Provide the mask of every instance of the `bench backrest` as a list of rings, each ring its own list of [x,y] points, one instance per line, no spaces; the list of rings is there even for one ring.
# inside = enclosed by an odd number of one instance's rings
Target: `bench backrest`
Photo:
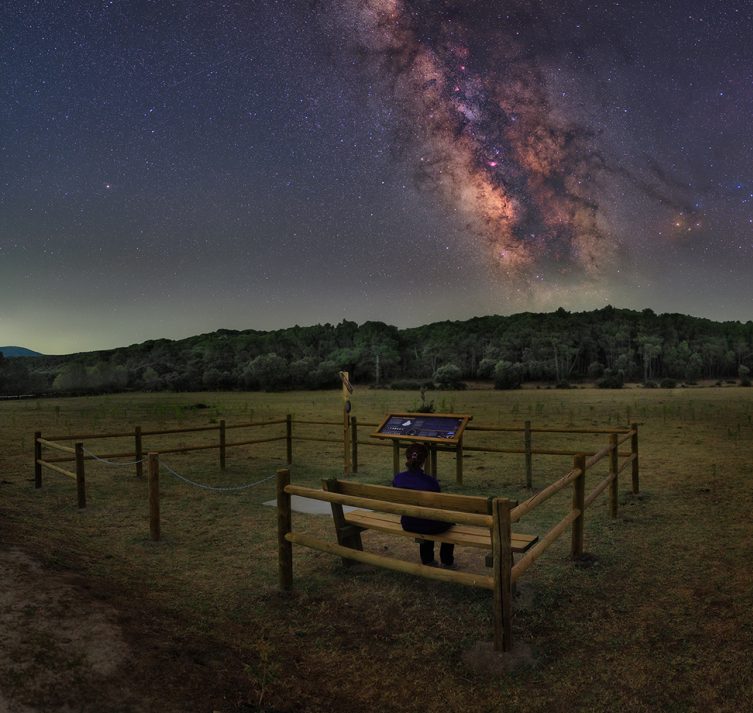
[[[359,483],[337,479],[329,479],[322,482],[323,489],[347,495],[403,504],[432,507],[444,510],[490,515],[492,498],[412,490],[392,487]]]

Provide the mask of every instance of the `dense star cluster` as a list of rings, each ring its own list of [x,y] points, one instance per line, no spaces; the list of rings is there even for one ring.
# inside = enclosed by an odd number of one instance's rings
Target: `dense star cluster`
[[[402,110],[412,129],[402,141],[416,166],[418,181],[439,191],[461,210],[471,230],[487,240],[492,257],[508,277],[530,276],[546,262],[554,263],[561,273],[575,267],[589,274],[599,273],[609,261],[614,241],[600,222],[596,180],[605,167],[588,128],[559,112],[549,97],[545,61],[531,49],[541,25],[536,14],[515,3],[494,4],[475,2],[460,3],[399,0],[335,2],[342,21],[361,48],[376,64],[375,74]]]
[[[747,175],[749,171],[717,143],[735,138],[748,158],[752,147],[742,128],[742,111],[750,107],[753,73],[738,51],[730,53],[715,42],[723,35],[742,51],[741,27],[752,28],[751,8],[742,3],[684,3],[660,8],[645,2],[564,2],[554,4],[517,0],[502,3],[411,0],[350,0],[318,4],[336,17],[362,67],[400,113],[404,125],[395,143],[414,168],[418,183],[444,197],[464,218],[470,232],[484,239],[508,286],[529,286],[528,299],[545,291],[544,278],[555,283],[555,296],[567,297],[556,285],[613,283],[622,270],[645,280],[654,260],[673,251],[662,244],[697,237],[717,243],[725,229],[744,230],[747,258],[750,254],[749,209],[727,214],[707,227],[706,212],[718,212],[730,182],[718,172]],[[718,117],[717,99],[725,99],[726,116]],[[735,183],[747,205],[746,182]],[[640,253],[647,250],[652,254],[644,261]]]
[[[121,345],[150,338],[184,336],[221,327],[270,329],[298,323],[379,320],[402,326],[483,314],[613,305],[745,320],[753,314],[753,294],[748,286],[753,267],[753,42],[753,6],[746,0],[692,0],[658,3],[645,0],[278,0],[262,3],[229,0],[192,3],[97,1],[43,3],[7,0],[0,9],[0,342],[53,352]]]

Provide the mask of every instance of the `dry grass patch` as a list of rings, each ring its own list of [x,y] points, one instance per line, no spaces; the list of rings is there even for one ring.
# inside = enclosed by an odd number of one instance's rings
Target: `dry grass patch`
[[[294,593],[277,592],[275,511],[261,504],[274,497],[274,481],[237,493],[213,493],[191,488],[163,473],[162,542],[149,541],[145,486],[131,471],[87,462],[88,509],[78,512],[73,483],[48,471],[41,491],[33,488],[32,433],[50,433],[165,428],[294,416],[338,420],[341,404],[337,393],[132,395],[0,403],[0,531],[6,552],[12,543],[50,572],[77,577],[83,612],[93,592],[106,597],[124,640],[137,654],[101,680],[86,659],[63,647],[29,644],[27,659],[35,647],[71,664],[67,691],[78,692],[83,711],[149,710],[147,699],[167,710],[444,711],[740,711],[753,704],[753,608],[750,444],[753,439],[751,390],[726,388],[683,390],[461,392],[444,394],[447,410],[473,413],[475,423],[519,423],[530,417],[535,426],[605,426],[641,421],[641,496],[627,492],[628,473],[622,478],[619,519],[611,520],[603,497],[586,514],[586,550],[593,556],[577,566],[569,560],[567,535],[523,576],[513,618],[514,638],[530,654],[513,670],[486,670],[470,663],[467,654],[492,638],[490,593],[359,566],[345,568],[337,558],[300,548],[294,550]],[[173,469],[197,481],[224,485],[259,481],[283,464],[284,442],[228,450],[228,471],[219,473],[216,451],[164,457]],[[468,453],[464,487],[455,486],[452,458],[439,454],[440,476],[447,491],[526,498],[522,457]],[[294,482],[311,485],[342,471],[338,445],[303,443],[295,445]],[[386,411],[412,408],[416,394],[358,390],[353,404],[360,421],[377,421]],[[359,480],[388,483],[392,464],[390,449],[361,447]],[[11,691],[25,705],[55,711],[71,699],[46,706],[41,668],[38,676],[16,677]],[[570,495],[567,491],[515,527],[528,532],[542,532],[567,510]],[[569,469],[570,459],[541,456],[534,460],[534,484],[541,487]],[[367,532],[365,546],[417,559],[415,544]],[[325,538],[334,537],[330,518],[294,514],[294,526]],[[545,441],[553,447],[595,450],[604,442],[593,436],[556,436]],[[120,709],[111,695],[98,709],[90,701],[95,679],[100,690],[122,691]],[[469,433],[466,443],[511,444],[510,436]],[[480,567],[481,553],[458,550],[463,568]],[[11,665],[0,660],[0,688],[7,697]],[[589,490],[602,473],[589,475]],[[135,659],[141,679],[132,678]]]

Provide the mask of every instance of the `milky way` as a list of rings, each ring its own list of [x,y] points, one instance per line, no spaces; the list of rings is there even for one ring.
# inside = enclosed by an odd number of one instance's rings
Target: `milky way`
[[[399,146],[416,168],[418,182],[440,195],[463,216],[471,233],[484,241],[492,261],[506,277],[529,280],[546,272],[561,276],[596,276],[609,266],[614,254],[614,242],[596,199],[598,177],[605,169],[601,155],[592,144],[592,133],[552,104],[540,52],[530,52],[530,33],[536,29],[536,20],[520,4],[504,3],[506,11],[489,10],[489,3],[456,3],[407,0],[356,0],[336,4],[338,19],[353,42],[359,57],[381,77],[381,88],[400,111],[405,122]]]

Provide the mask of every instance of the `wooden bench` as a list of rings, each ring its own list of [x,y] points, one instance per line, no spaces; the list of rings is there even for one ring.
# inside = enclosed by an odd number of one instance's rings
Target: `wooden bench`
[[[438,542],[448,542],[456,545],[479,548],[491,551],[492,547],[491,537],[488,529],[470,525],[454,525],[444,532],[437,534],[425,534],[406,531],[402,528],[400,515],[364,510],[357,510],[343,514],[346,523],[357,527],[363,531],[372,529],[390,534],[412,537],[418,541],[431,540]],[[519,533],[511,533],[511,550],[517,554],[526,552],[539,540],[538,536]],[[490,562],[486,564],[491,567]]]
[[[511,528],[513,503],[505,498],[491,498],[419,491],[356,483],[335,479],[324,481],[320,489],[291,484],[289,470],[283,468],[277,472],[278,542],[279,580],[282,591],[293,588],[293,545],[303,546],[341,557],[345,562],[355,561],[436,580],[483,588],[492,591],[495,650],[509,650],[512,644],[511,621],[513,587],[517,577],[513,567],[513,553],[527,551],[537,540],[537,536],[512,534]],[[477,548],[488,553],[487,562],[492,568],[491,574],[434,567],[380,552],[363,551],[361,533],[369,529],[405,537],[429,539]],[[332,506],[337,542],[330,541],[293,529],[291,499],[294,495],[329,502]],[[446,532],[434,535],[405,532],[399,524],[402,515],[454,523]],[[344,506],[353,506],[355,510],[345,513]],[[535,547],[527,556],[535,554]]]
[[[415,539],[449,543],[491,551],[492,540],[489,528],[465,524],[455,524],[442,533],[434,534],[417,533],[404,530],[400,523],[400,514],[360,509],[344,513],[342,505],[332,503],[332,512],[339,544],[359,550],[363,550],[360,533],[367,530],[374,530]],[[370,485],[335,479],[323,481],[323,490],[352,496],[406,504],[439,506],[435,497],[425,498],[425,491],[415,491],[375,485]],[[449,494],[441,494],[441,504],[443,509],[490,515],[492,511],[492,498]],[[538,536],[511,532],[511,551],[517,554],[527,552],[538,540]],[[491,555],[486,558],[486,565],[492,567]]]

